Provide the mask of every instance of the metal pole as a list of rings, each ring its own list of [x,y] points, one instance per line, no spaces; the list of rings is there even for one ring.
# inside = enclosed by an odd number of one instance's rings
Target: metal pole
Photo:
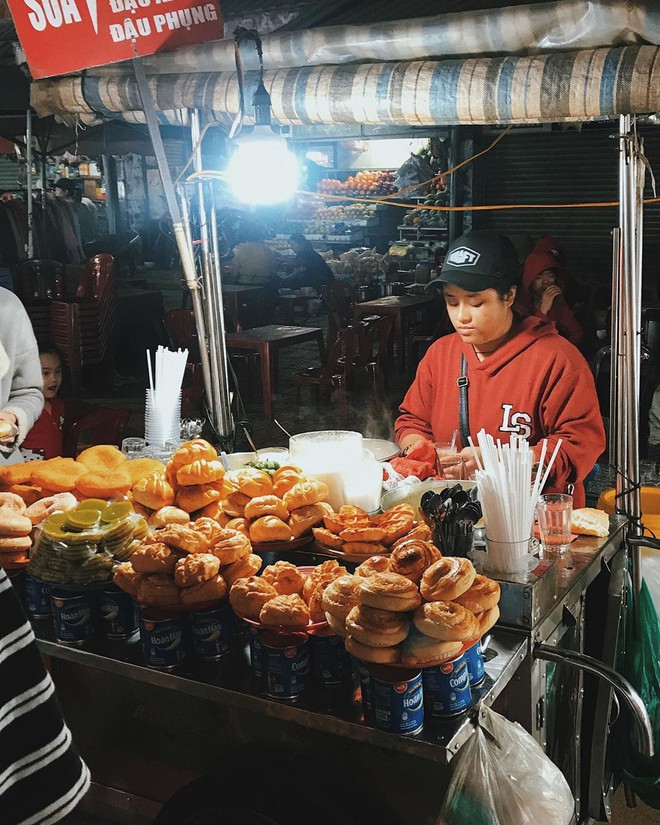
[[[608,433],[609,450],[608,448],[609,464],[612,468],[617,466],[617,422],[618,400],[618,359],[615,349],[615,343],[618,335],[619,315],[620,246],[621,230],[617,227],[612,230],[613,255],[612,260],[612,283],[610,333],[610,387]]]
[[[209,350],[216,346],[216,341],[207,337],[200,283],[197,277],[189,234],[184,227],[157,120],[154,102],[149,87],[143,63],[140,58],[134,58],[132,63],[163,185],[165,196],[172,222],[172,228],[180,258],[186,285],[191,291],[193,307],[200,345],[202,368],[207,396],[211,400],[215,391],[211,375],[209,355]],[[212,409],[212,424],[220,436],[230,438],[230,433],[225,431],[225,421],[229,416],[229,400],[228,393],[225,401],[227,414],[222,420],[216,418],[216,411]]]
[[[26,155],[27,171],[26,178],[27,200],[27,240],[26,247],[27,257],[30,259],[34,257],[34,246],[33,205],[33,189],[32,166],[33,161],[32,140],[32,110],[28,108],[26,114]]]

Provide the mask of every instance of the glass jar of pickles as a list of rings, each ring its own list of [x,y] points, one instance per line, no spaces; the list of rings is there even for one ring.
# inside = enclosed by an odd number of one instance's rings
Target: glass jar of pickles
[[[111,580],[114,564],[129,560],[133,543],[147,535],[147,524],[144,518],[134,512],[129,501],[110,503],[100,499],[89,499],[82,502],[73,510],[63,513],[53,513],[45,519],[31,555],[28,570],[36,579],[47,582],[84,584]]]

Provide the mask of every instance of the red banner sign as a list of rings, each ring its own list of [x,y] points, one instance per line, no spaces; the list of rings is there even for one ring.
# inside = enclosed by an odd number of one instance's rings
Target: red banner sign
[[[219,0],[7,0],[15,26],[33,77],[40,78],[58,75],[215,39],[223,38],[223,30]]]

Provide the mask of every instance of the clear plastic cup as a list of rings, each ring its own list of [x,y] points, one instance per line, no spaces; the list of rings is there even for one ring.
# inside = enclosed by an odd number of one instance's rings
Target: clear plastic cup
[[[558,556],[569,551],[571,539],[572,508],[573,500],[572,495],[551,493],[553,494],[545,494],[540,497],[536,508],[540,537],[543,548],[543,555],[550,558]]]

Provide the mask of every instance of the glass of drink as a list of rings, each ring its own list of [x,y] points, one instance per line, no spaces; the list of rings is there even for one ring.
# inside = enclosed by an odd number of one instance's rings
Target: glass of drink
[[[121,450],[129,459],[132,458],[140,457],[147,445],[145,438],[133,437],[132,437],[122,439]]]
[[[568,551],[571,539],[572,507],[573,500],[571,494],[552,494],[540,495],[536,510],[541,541],[545,557],[558,556]]]
[[[466,477],[466,470],[464,461],[458,452],[455,443],[445,443],[437,442],[434,444],[436,455],[436,468],[439,475],[444,478],[461,480]]]

